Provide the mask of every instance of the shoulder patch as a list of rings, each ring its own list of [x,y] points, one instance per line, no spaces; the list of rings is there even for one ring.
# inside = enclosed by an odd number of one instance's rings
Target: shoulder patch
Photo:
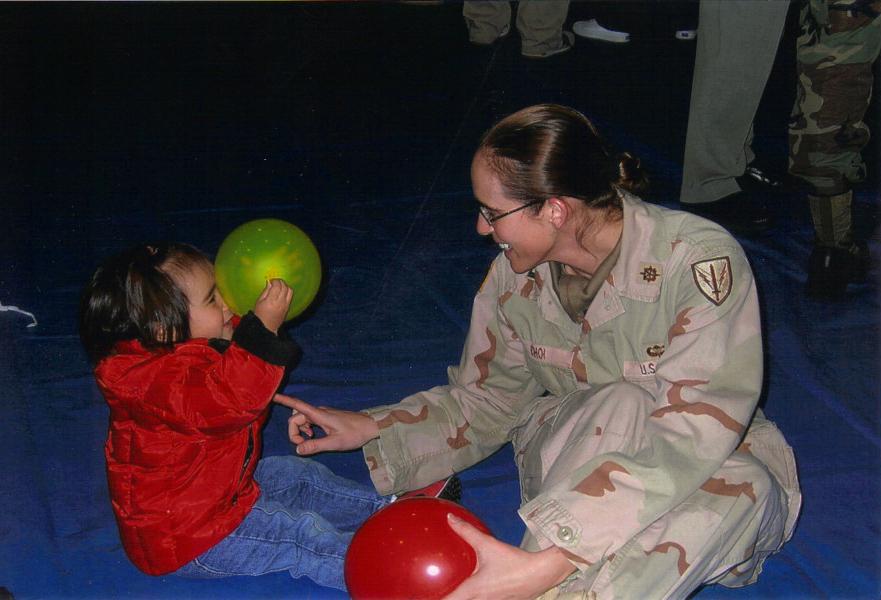
[[[700,293],[716,306],[720,306],[730,295],[732,284],[731,263],[729,257],[725,256],[701,261],[692,264],[691,267],[694,281]]]

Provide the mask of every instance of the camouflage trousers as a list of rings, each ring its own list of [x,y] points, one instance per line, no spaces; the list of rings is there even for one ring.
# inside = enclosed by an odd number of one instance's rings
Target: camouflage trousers
[[[865,165],[860,154],[870,138],[869,129],[863,120],[870,101],[873,83],[872,63],[878,58],[881,45],[881,0],[807,0],[800,13],[800,34],[797,40],[797,93],[789,125],[789,172],[808,183],[814,196],[833,196],[848,192],[853,184],[860,182],[865,178]]]
[[[710,481],[723,480],[734,489],[749,489],[749,493],[718,493],[711,484],[702,486],[687,499],[652,523],[603,561],[575,573],[561,585],[545,593],[540,600],[569,598],[622,599],[684,598],[704,584],[719,583],[732,588],[754,583],[767,556],[779,550],[792,533],[801,503],[793,453],[776,427],[759,413],[740,447],[723,465]],[[524,504],[544,490],[564,484],[585,460],[604,453],[635,454],[646,445],[645,425],[656,405],[652,396],[642,388],[630,383],[615,383],[594,390],[576,392],[561,400],[548,397],[537,403],[529,419],[514,440],[521,474],[521,500]],[[535,537],[528,530],[520,547],[532,552],[541,549]]]

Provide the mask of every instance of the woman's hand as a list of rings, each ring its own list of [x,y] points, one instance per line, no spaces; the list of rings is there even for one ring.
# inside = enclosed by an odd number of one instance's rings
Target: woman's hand
[[[284,320],[293,296],[293,291],[282,279],[271,279],[267,284],[257,301],[254,309],[254,313],[268,330],[277,333],[278,329]]]
[[[483,533],[465,521],[452,515],[448,515],[448,521],[452,529],[476,550],[477,564],[475,572],[449,595],[445,600],[492,599],[533,599],[564,581],[575,569],[558,548],[554,547],[534,553],[509,545]]]
[[[327,451],[339,451],[356,449],[361,447],[371,440],[379,436],[379,428],[375,421],[365,414],[322,407],[315,407],[299,399],[281,394],[276,394],[272,401],[293,408],[294,412],[288,421],[288,431],[290,440],[297,445],[297,455],[309,455]],[[325,437],[313,439],[313,426],[319,427],[326,433]]]

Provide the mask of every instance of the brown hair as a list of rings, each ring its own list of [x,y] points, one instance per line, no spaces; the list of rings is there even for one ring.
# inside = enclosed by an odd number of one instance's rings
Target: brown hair
[[[567,196],[579,199],[591,208],[605,209],[620,215],[621,203],[618,188],[640,194],[648,188],[648,181],[638,158],[629,153],[613,155],[591,121],[578,111],[564,106],[552,104],[541,104],[525,108],[503,119],[484,134],[478,148],[510,197],[524,204],[553,197]],[[542,208],[538,205],[532,209],[537,212]]]
[[[171,348],[174,343],[189,339],[189,301],[178,283],[181,276],[195,268],[213,269],[211,261],[201,251],[187,244],[163,242],[137,245],[107,259],[95,272],[83,290],[79,311],[79,335],[91,362],[96,363],[112,353],[114,345],[119,341],[137,339],[146,347],[154,349]]]

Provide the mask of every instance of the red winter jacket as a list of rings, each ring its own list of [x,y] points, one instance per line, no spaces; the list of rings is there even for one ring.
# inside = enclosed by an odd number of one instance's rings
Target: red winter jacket
[[[239,525],[258,497],[259,489],[252,477],[261,447],[261,428],[268,415],[271,398],[281,382],[285,366],[292,359],[297,346],[268,332],[251,312],[243,318],[227,348],[222,340],[195,339],[176,345],[172,351],[151,352],[136,341],[118,342],[112,355],[100,361],[95,370],[96,380],[110,408],[110,426],[105,448],[110,495],[123,545],[131,561],[146,574],[159,575],[175,571],[219,542]]]

